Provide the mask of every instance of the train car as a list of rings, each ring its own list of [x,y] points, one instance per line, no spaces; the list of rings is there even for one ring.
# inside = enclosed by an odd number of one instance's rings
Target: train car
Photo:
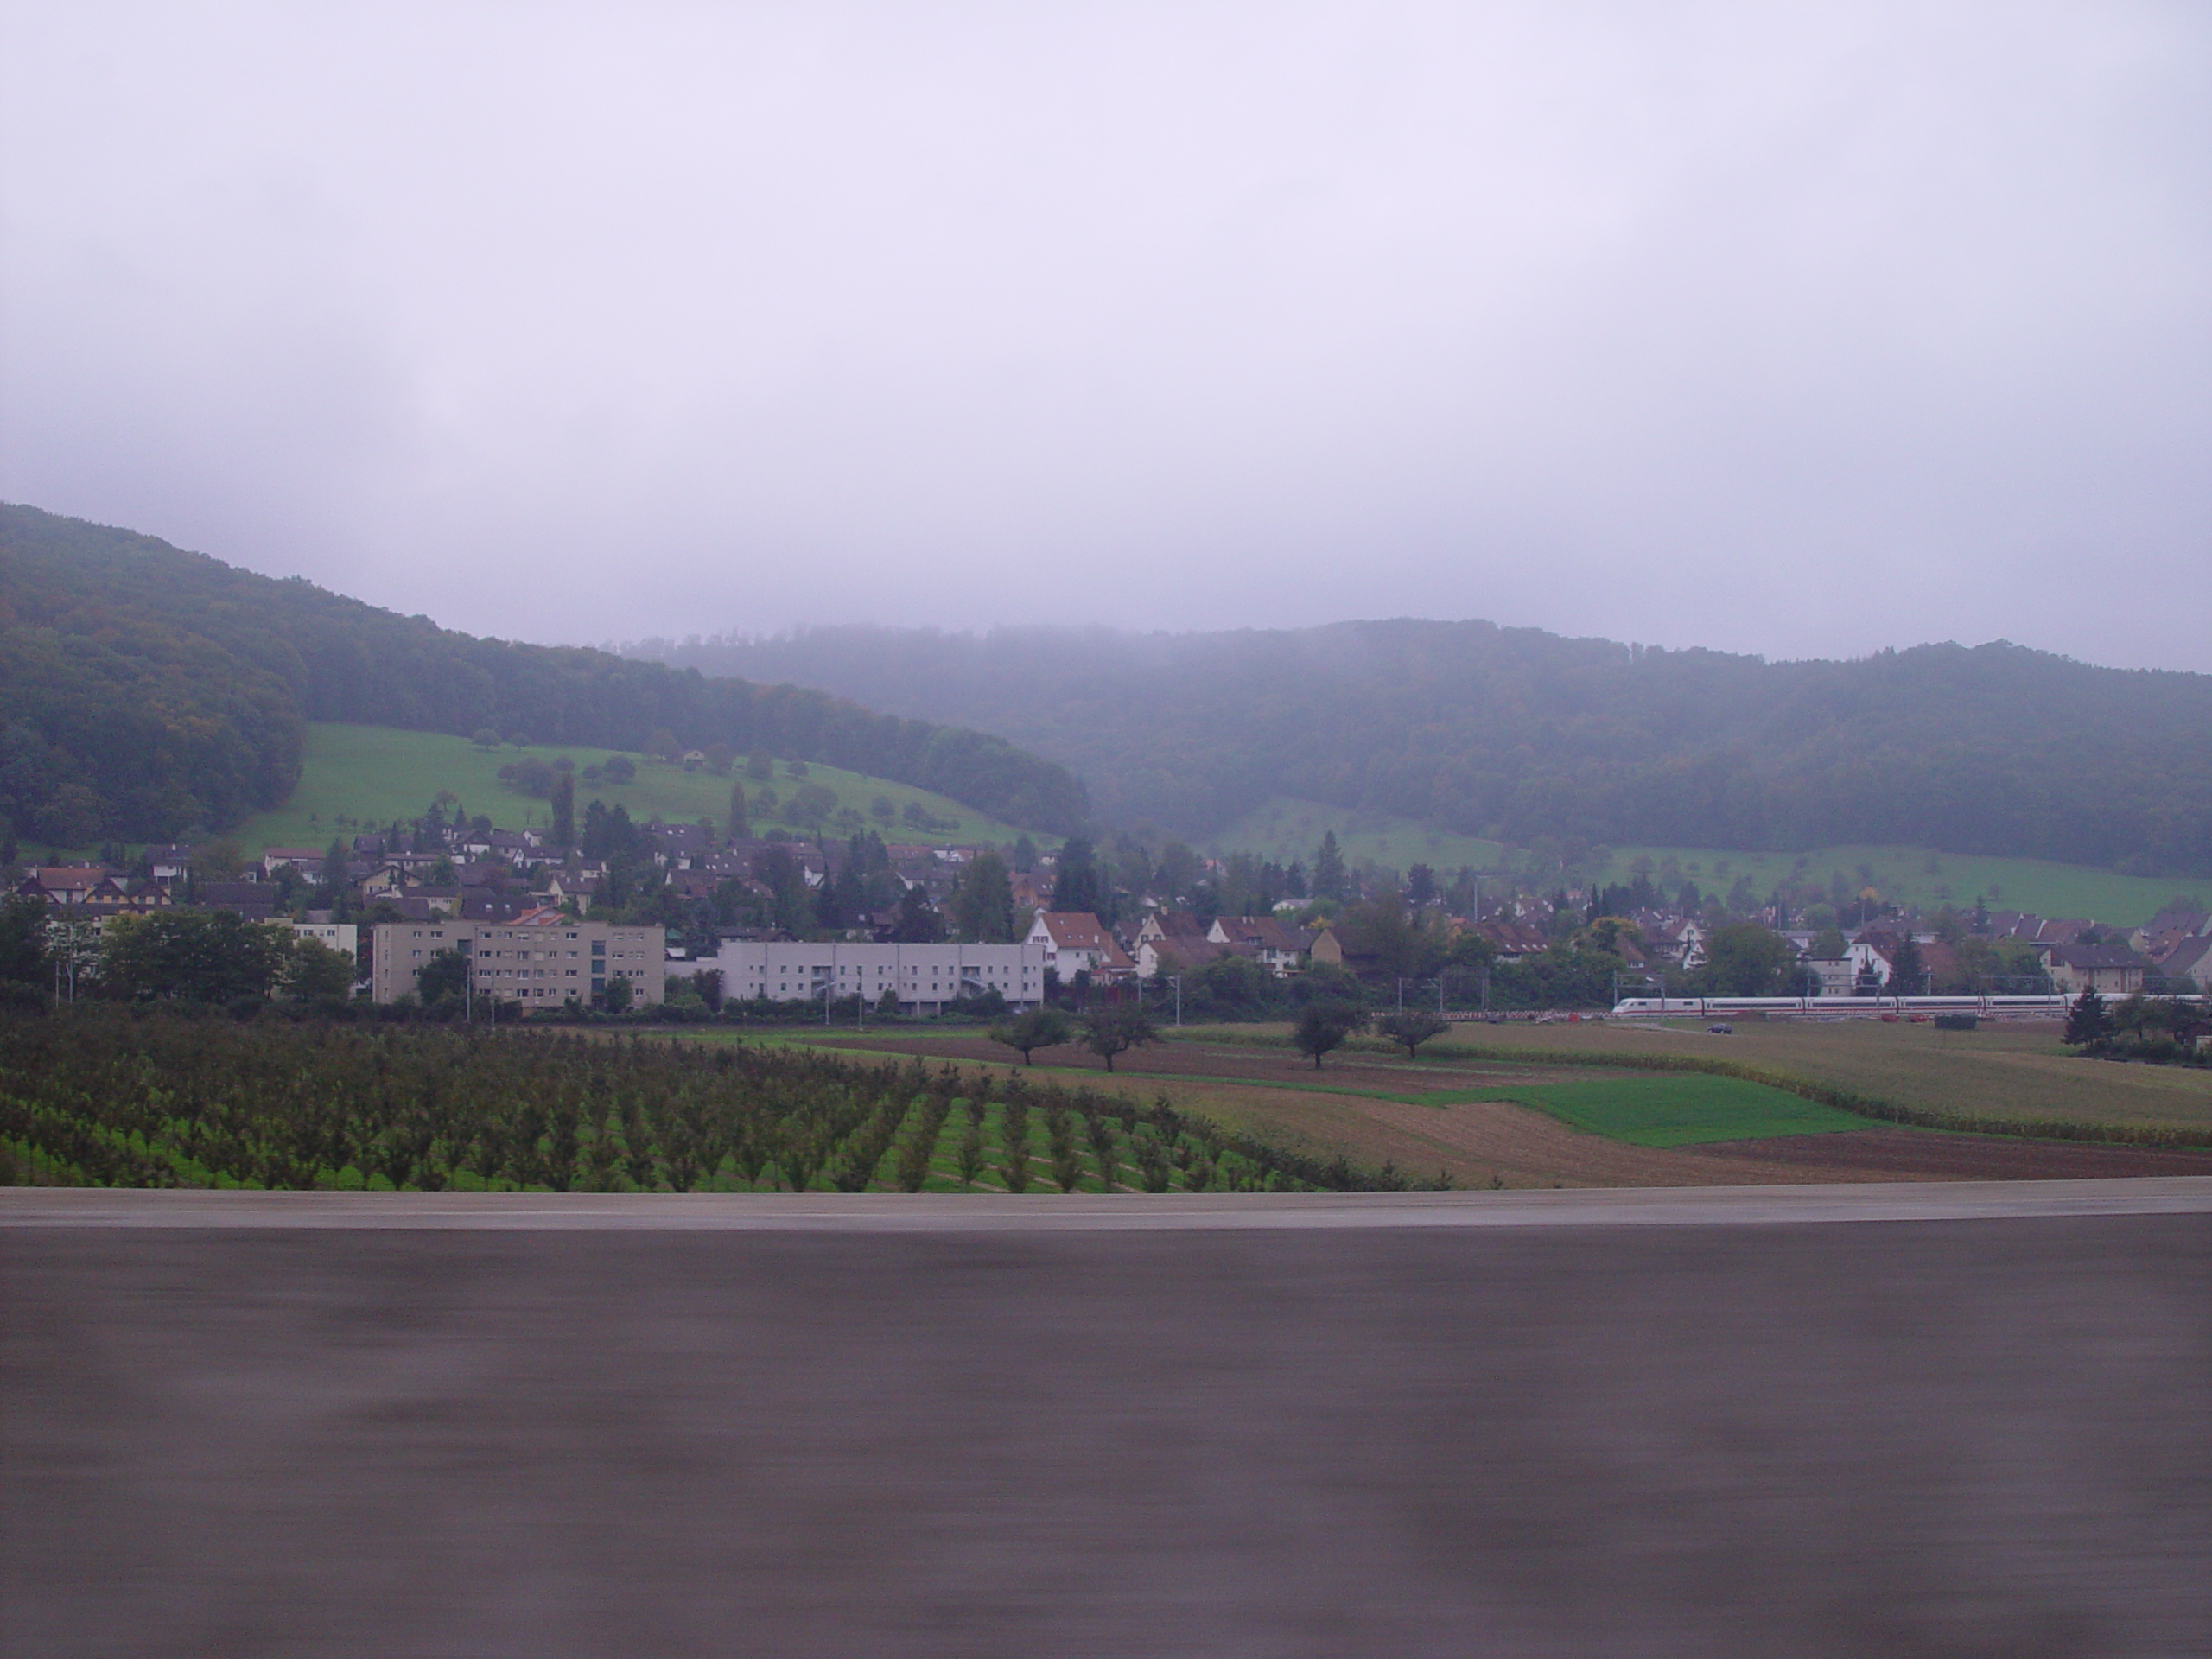
[[[2064,1018],[2073,999],[2064,995],[1961,995],[1789,997],[1698,996],[1653,996],[1623,998],[1612,1009],[1614,1017],[1724,1017],[1730,1014],[1772,1014],[1837,1018],[1969,1013],[1983,1018]]]

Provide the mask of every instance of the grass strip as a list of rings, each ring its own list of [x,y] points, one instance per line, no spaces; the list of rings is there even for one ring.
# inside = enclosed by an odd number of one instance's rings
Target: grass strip
[[[1632,1145],[1656,1148],[1810,1134],[1866,1132],[1872,1126],[1866,1119],[1764,1084],[1728,1077],[1694,1078],[1677,1076],[1598,1079],[1484,1091],[1484,1098],[1508,1098],[1580,1129]]]

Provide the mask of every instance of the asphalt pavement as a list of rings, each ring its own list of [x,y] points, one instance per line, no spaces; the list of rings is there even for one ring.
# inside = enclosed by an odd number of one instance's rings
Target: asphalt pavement
[[[2188,1655],[2212,1642],[2212,1179],[1619,1192],[1090,1199],[0,1192],[0,1651],[13,1655]]]

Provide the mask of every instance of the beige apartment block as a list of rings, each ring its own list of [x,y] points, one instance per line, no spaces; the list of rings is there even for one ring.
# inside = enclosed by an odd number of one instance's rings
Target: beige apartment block
[[[332,950],[341,951],[359,963],[358,925],[350,923],[293,922],[288,924],[298,939],[311,939]]]
[[[440,951],[459,950],[470,957],[473,989],[479,995],[521,1003],[527,1008],[559,1007],[571,999],[587,1003],[616,977],[630,982],[633,1006],[664,1001],[665,931],[657,926],[626,926],[561,919],[543,923],[474,923],[434,918],[423,922],[380,923],[374,927],[371,984],[373,1001],[389,1003],[414,992],[420,970]]]

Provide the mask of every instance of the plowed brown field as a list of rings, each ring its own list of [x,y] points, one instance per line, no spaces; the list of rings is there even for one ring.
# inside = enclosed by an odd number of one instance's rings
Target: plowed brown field
[[[1735,1166],[1754,1162],[1815,1173],[1819,1179],[1865,1179],[1862,1171],[1872,1169],[1923,1179],[2049,1179],[2212,1174],[2212,1153],[2058,1142],[1878,1128],[1839,1135],[1789,1136],[1724,1143],[1689,1152],[1691,1156],[1717,1155]]]

